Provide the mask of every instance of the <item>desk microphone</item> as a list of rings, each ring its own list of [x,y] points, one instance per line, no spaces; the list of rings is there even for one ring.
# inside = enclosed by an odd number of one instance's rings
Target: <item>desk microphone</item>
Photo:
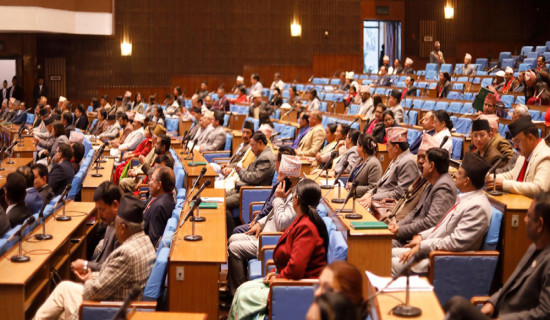
[[[486,176],[489,176],[492,172],[493,174],[493,190],[489,191],[487,191],[487,193],[493,196],[499,196],[503,194],[502,192],[496,190],[496,170],[501,163],[503,161],[507,160],[507,157],[503,155],[503,156],[500,157],[490,169],[487,174]]]
[[[123,303],[115,315],[112,319],[113,320],[126,320],[126,311],[131,302],[137,300],[142,290],[137,286],[133,286],[130,290]]]
[[[66,215],[65,212],[65,203],[66,199],[65,198],[70,190],[72,186],[71,187],[71,183],[69,183],[65,188],[61,196],[58,201],[54,207],[54,209],[60,204],[62,204],[63,210],[63,215],[61,216],[56,217],[56,220],[59,221],[67,221],[71,220],[71,217]]]
[[[189,194],[190,196],[196,188],[200,184],[200,180],[202,179],[205,174],[207,170],[206,166],[205,168],[204,166],[199,174],[199,175],[195,181],[193,185],[191,190],[187,196],[187,198],[189,198]]]
[[[196,194],[193,198],[192,200],[194,201],[194,200],[198,199],[200,194],[201,194],[203,190],[209,186],[210,186],[211,182],[211,180],[206,180],[201,186],[198,190]]]
[[[13,256],[10,258],[12,262],[18,263],[22,262],[26,262],[30,260],[30,257],[27,256],[22,253],[22,234],[25,229],[35,222],[35,220],[36,220],[34,216],[30,216],[23,224],[18,231],[13,234],[8,240],[7,243],[8,243],[17,238],[19,239],[19,250],[17,255]]]
[[[48,203],[45,200],[39,214],[39,219],[41,220],[42,226],[42,233],[40,234],[36,234],[35,237],[38,240],[47,240],[52,239],[53,236],[49,234],[46,234],[45,224],[44,211]]]
[[[333,184],[333,188],[337,183],[338,185],[338,197],[334,199],[331,200],[332,203],[344,203],[345,199],[341,198],[341,189],[342,185],[339,181],[340,178],[344,171],[344,169],[340,171],[336,177]],[[345,159],[343,164],[342,168],[347,168],[349,161],[348,159]]]

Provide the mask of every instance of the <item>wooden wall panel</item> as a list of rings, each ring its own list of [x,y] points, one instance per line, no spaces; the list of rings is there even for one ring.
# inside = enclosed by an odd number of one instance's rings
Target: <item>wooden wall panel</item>
[[[45,81],[47,82],[49,90],[49,99],[50,105],[54,101],[58,100],[59,96],[66,96],[66,63],[65,58],[49,58],[45,59],[44,72]],[[56,78],[59,77],[59,80],[52,81],[51,78],[52,76]]]
[[[331,55],[315,54],[313,57],[313,73],[315,76],[330,77],[338,77],[340,72],[345,71],[354,71],[359,74],[363,69],[362,54],[352,55]]]

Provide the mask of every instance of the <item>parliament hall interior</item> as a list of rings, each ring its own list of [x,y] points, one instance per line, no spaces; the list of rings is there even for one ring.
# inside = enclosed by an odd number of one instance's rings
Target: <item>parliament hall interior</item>
[[[3,0],[0,5],[0,319],[258,320],[514,319],[523,320],[550,319],[550,0],[280,0],[276,1],[104,0]]]

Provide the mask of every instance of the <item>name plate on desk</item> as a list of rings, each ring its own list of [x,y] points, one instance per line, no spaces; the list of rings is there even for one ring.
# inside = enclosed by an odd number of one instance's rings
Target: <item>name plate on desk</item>
[[[355,222],[351,222],[351,224],[352,228],[357,230],[374,229],[388,229],[388,225],[386,223],[379,221],[353,221]]]

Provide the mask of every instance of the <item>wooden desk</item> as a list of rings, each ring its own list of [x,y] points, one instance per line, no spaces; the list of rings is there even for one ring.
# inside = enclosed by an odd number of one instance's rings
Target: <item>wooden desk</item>
[[[287,112],[291,110],[292,109],[284,109],[282,108],[280,109],[281,113],[281,119],[279,120],[283,120],[283,117],[286,121],[293,122],[297,122],[297,117],[298,119],[297,113],[298,115],[298,110],[295,109],[290,112],[287,116],[284,116]]]
[[[193,123],[192,120],[182,120],[180,117],[179,122],[178,131],[178,135],[183,137],[185,131],[189,131]]]
[[[208,318],[207,314],[203,313],[190,313],[168,312],[135,312],[127,319],[136,320],[207,320]]]
[[[195,223],[195,233],[204,237],[201,241],[192,242],[183,240],[183,236],[191,234],[192,224],[189,220],[177,233],[173,240],[171,248],[168,271],[168,303],[170,311],[197,312],[207,313],[209,319],[218,319],[218,280],[220,265],[226,262],[226,228],[225,203],[219,203],[217,209],[200,209],[200,215],[206,218],[205,222]],[[202,195],[206,197],[225,197],[225,190],[209,188],[203,191]],[[183,271],[183,280],[176,280],[177,270]],[[184,219],[185,209],[179,219]]]
[[[322,190],[323,197],[328,191],[328,194],[323,201],[327,208],[328,214],[343,233],[348,242],[348,252],[347,261],[356,266],[362,273],[364,281],[364,293],[366,293],[367,285],[367,279],[364,271],[368,270],[380,276],[391,276],[391,254],[393,234],[386,229],[372,230],[356,230],[352,228],[351,221],[378,221],[363,206],[356,202],[355,212],[363,215],[362,219],[354,220],[348,220],[342,215],[335,215],[335,210],[340,209],[343,205],[331,203],[331,199],[337,198],[337,187],[329,191]],[[348,193],[343,187],[341,190],[341,197],[345,198]],[[347,209],[352,209],[352,202],[351,199],[345,207]]]
[[[410,305],[413,306],[418,307],[422,310],[422,314],[414,319],[440,320],[443,319],[445,315],[434,292],[430,291],[431,292],[410,292]],[[395,297],[405,301],[406,292],[392,292],[387,294],[381,294],[374,298],[371,306],[369,312],[371,315],[372,319],[385,320],[392,320],[390,319],[400,320],[405,318],[395,316],[391,311],[396,306],[400,303]],[[369,295],[374,294],[374,290],[369,289]],[[369,282],[369,287],[372,288],[372,287]]]
[[[94,203],[68,201],[66,205],[66,214],[73,217],[71,221],[56,221],[53,214],[46,220],[46,232],[53,235],[53,239],[45,241],[38,241],[33,238],[23,242],[23,250],[27,252],[35,252],[30,255],[31,261],[24,263],[13,263],[9,258],[17,253],[18,246],[14,246],[0,258],[0,311],[3,319],[31,319],[36,311],[49,295],[54,287],[50,280],[52,270],[56,271],[60,278],[67,280],[72,279],[72,273],[70,269],[70,263],[79,258],[85,259],[87,238],[97,225],[87,225],[86,221],[94,208]],[[43,231],[40,225],[31,233],[31,237]],[[71,243],[72,238],[79,239],[78,243]],[[59,215],[63,212],[59,209],[54,214]]]
[[[81,197],[82,201],[87,201],[92,202],[95,190],[102,182],[107,181],[112,181],[113,177],[114,167],[114,159],[108,158],[105,163],[100,163],[100,165],[103,169],[97,170],[101,177],[93,177],[92,174],[96,174],[95,165],[91,164],[88,170],[86,175],[83,180],[81,193]]]
[[[246,117],[248,117],[248,114],[244,114],[232,113],[229,122],[229,128],[232,130],[242,130],[242,127]]]
[[[34,141],[32,137],[24,137],[23,140],[23,145],[19,144],[18,145],[14,147],[13,156],[13,157],[18,158],[33,158],[33,154],[36,150],[36,145],[35,147]]]
[[[508,279],[525,253],[528,247],[531,243],[527,237],[526,232],[526,226],[524,220],[528,208],[533,200],[523,195],[511,194],[505,194],[497,197],[489,196],[488,197],[492,205],[500,209],[504,214],[501,227],[501,231],[499,247],[500,254],[499,261],[500,266],[497,272],[497,279],[502,285]]]
[[[186,178],[183,187],[186,188],[190,188],[198,177],[203,167],[208,168],[203,178],[201,179],[200,184],[207,180],[211,180],[210,188],[214,188],[214,181],[218,174],[214,170],[208,163],[201,153],[196,150],[193,154],[193,160],[186,160],[187,155],[182,155],[179,153],[177,153],[178,156],[186,173]],[[188,162],[206,162],[206,166],[202,165],[196,166],[190,166]]]
[[[26,166],[31,164],[32,162],[32,157],[28,158],[29,157],[24,157],[18,158],[14,157],[13,159],[12,157],[13,164],[7,164],[10,158],[6,158],[1,161],[1,168],[5,170],[0,170],[0,186],[3,186],[5,184],[7,175],[16,171],[17,168],[21,166]]]

